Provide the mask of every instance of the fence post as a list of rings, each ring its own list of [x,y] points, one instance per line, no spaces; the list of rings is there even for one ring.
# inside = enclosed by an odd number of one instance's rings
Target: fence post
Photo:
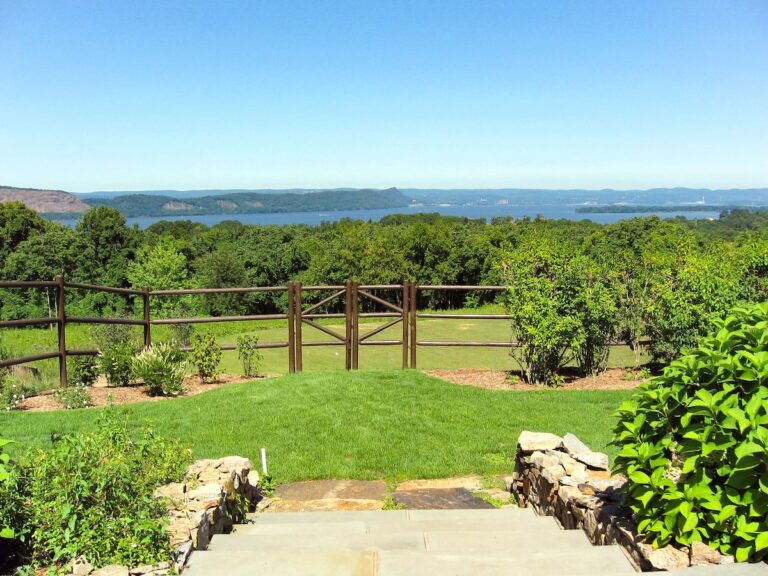
[[[353,294],[352,303],[352,369],[357,370],[359,366],[359,296],[358,292],[359,288],[359,282],[353,280],[352,287]]]
[[[148,348],[152,345],[151,336],[151,327],[150,304],[150,292],[149,287],[145,286],[143,289],[143,309],[144,331],[144,347]]]
[[[302,282],[294,282],[294,288],[295,302],[294,307],[295,329],[295,372],[301,372],[303,368],[303,360],[302,323]]]
[[[408,353],[409,343],[409,326],[410,308],[409,299],[410,283],[407,279],[403,281],[402,306],[402,368],[407,370],[409,357]]]
[[[55,281],[57,285],[57,297],[56,295],[57,311],[58,343],[59,359],[59,373],[60,387],[64,388],[68,385],[67,364],[66,341],[66,322],[64,280],[63,274],[55,277]]]
[[[288,319],[288,329],[289,373],[296,373],[295,331],[295,309],[294,305],[295,293],[295,286],[294,282],[288,282],[288,309],[287,313]]]
[[[346,280],[345,285],[345,369],[350,370],[352,366],[352,284],[350,280]]]
[[[410,295],[409,299],[410,309],[410,366],[413,370],[417,367],[417,291],[418,285],[416,281],[412,281],[410,284]]]

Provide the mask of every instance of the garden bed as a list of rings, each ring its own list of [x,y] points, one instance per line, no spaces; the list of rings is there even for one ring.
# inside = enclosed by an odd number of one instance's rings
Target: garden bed
[[[425,371],[426,374],[457,384],[496,390],[521,391],[548,389],[553,389],[542,386],[526,384],[507,371],[497,370],[449,370],[444,369]],[[580,377],[566,374],[562,385],[554,389],[575,390],[632,390],[646,381],[635,377],[633,371],[620,368],[608,370],[596,377]]]
[[[104,378],[100,377],[94,386],[87,388],[91,399],[89,407],[102,407],[110,404],[121,405],[142,402],[156,402],[181,397],[195,396],[204,392],[232,384],[237,384],[261,379],[274,378],[275,374],[260,375],[253,377],[247,377],[236,375],[223,374],[218,376],[213,382],[204,382],[197,376],[189,376],[184,379],[185,392],[179,396],[150,396],[141,384],[111,387],[107,385]],[[48,390],[26,399],[18,405],[17,409],[30,412],[42,412],[62,410],[62,405],[53,397],[53,390]]]

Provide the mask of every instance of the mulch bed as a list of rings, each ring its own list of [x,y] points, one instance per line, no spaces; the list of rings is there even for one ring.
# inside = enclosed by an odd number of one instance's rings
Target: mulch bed
[[[142,402],[154,402],[170,400],[176,397],[149,396],[143,386],[139,385],[108,387],[102,377],[93,386],[88,389],[91,399],[91,407],[101,407],[110,404],[118,405]],[[221,374],[213,382],[207,383],[202,382],[198,376],[191,376],[184,379],[185,392],[177,397],[191,397],[227,385],[274,377],[277,375],[261,375],[254,377],[246,377],[235,375],[227,375]],[[52,390],[40,393],[36,396],[28,398],[17,407],[23,411],[38,412],[62,410],[62,406],[54,399]]]
[[[531,385],[520,381],[512,383],[509,372],[503,371],[481,370],[431,370],[424,373],[452,383],[496,390],[515,391],[524,391],[550,389],[542,386]],[[573,376],[566,376],[564,384],[554,389],[565,390],[621,390],[634,389],[645,381],[643,380],[627,378],[632,372],[625,369],[610,369],[596,377],[581,378]]]

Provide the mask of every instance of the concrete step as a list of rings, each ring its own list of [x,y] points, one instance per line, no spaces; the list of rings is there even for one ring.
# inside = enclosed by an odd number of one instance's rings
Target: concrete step
[[[379,553],[377,576],[453,576],[628,576],[635,576],[636,572],[631,567],[621,551],[614,547],[605,547],[605,553],[596,554],[583,552],[570,554],[565,558],[561,555],[546,553],[536,553],[522,554],[512,558],[478,556],[462,554],[438,554],[401,551],[383,551]]]
[[[560,531],[546,534],[536,530],[512,533],[485,531],[438,531],[432,532],[414,531],[374,534],[346,533],[329,530],[325,532],[301,535],[287,533],[279,534],[249,534],[235,533],[223,536],[214,536],[209,548],[216,551],[233,550],[244,551],[293,550],[320,552],[336,550],[348,550],[359,551],[374,548],[384,550],[418,550],[449,554],[459,551],[465,555],[477,555],[506,558],[529,554],[531,549],[545,549],[549,554],[560,555],[573,553],[592,548],[581,531]]]
[[[458,554],[433,554],[428,552],[367,550],[358,552],[340,551],[323,553],[282,551],[253,551],[195,552],[185,574],[192,576],[250,576],[256,574],[268,574],[272,576],[425,576],[510,576],[630,576],[635,574],[626,561],[622,564],[614,561],[614,557],[574,556],[568,563],[548,555],[536,555],[514,558],[477,557]]]
[[[699,566],[670,570],[669,572],[678,576],[768,576],[768,563],[762,562],[750,564],[746,563],[714,565],[710,566]]]
[[[212,551],[199,551],[192,554],[189,565],[184,572],[185,576],[361,576],[376,576],[378,553],[371,551],[366,552],[340,551],[319,553],[290,551],[268,551],[267,552],[239,551],[216,552]]]
[[[337,533],[350,534],[378,534],[397,533],[409,531],[481,531],[504,532],[511,535],[522,532],[533,531],[551,537],[562,530],[550,519],[520,514],[498,514],[493,516],[483,515],[479,519],[476,515],[468,514],[459,516],[448,514],[446,515],[413,515],[417,518],[404,519],[400,516],[378,516],[366,521],[356,520],[329,522],[315,522],[303,521],[298,523],[278,522],[273,523],[257,521],[253,524],[235,526],[234,532],[238,534],[288,534],[305,535],[327,533],[330,529]]]
[[[422,520],[441,519],[460,520],[469,518],[478,519],[488,519],[504,517],[521,518],[533,518],[551,522],[551,518],[537,516],[531,509],[525,508],[508,507],[499,509],[429,510],[403,510],[369,511],[331,512],[324,511],[316,512],[298,512],[256,513],[247,515],[249,521],[260,524],[265,523],[318,523],[360,521],[379,521],[387,519],[410,520]]]

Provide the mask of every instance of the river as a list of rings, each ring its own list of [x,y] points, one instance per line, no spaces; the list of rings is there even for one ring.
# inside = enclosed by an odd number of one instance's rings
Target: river
[[[185,216],[140,217],[127,219],[128,225],[137,224],[142,229],[162,220],[190,220],[212,226],[224,220],[237,220],[245,224],[271,225],[303,224],[316,226],[325,221],[332,222],[346,218],[377,221],[389,214],[407,214],[436,212],[448,216],[491,219],[495,217],[511,217],[519,219],[527,216],[533,218],[539,215],[549,219],[588,220],[598,223],[605,224],[636,217],[656,215],[662,218],[671,218],[682,216],[692,219],[719,218],[719,211],[701,212],[617,213],[602,213],[584,214],[575,212],[580,205],[561,205],[544,204],[540,205],[478,205],[466,206],[460,205],[438,206],[413,206],[389,209],[359,210],[346,210],[323,212],[296,212]],[[77,219],[68,219],[59,221],[72,227],[77,223]]]

